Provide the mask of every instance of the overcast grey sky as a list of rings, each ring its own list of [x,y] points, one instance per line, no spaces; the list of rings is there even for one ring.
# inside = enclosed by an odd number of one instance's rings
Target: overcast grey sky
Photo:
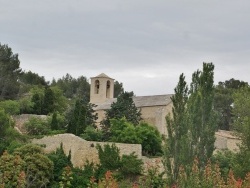
[[[136,0],[41,0],[0,0],[0,43],[9,45],[15,53],[19,53],[20,65],[23,70],[35,72],[49,80],[53,78],[59,78],[68,73],[76,78],[82,75],[88,78],[98,75],[102,72],[123,83],[126,91],[133,91],[137,95],[151,95],[172,93],[181,73],[185,74],[189,83],[193,72],[202,68],[202,62],[213,62],[215,66],[215,83],[233,78],[249,82],[250,60],[250,0],[244,0]]]

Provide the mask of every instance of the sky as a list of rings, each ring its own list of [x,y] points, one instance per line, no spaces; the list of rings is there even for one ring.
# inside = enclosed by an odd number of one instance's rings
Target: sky
[[[73,77],[85,76],[89,79],[100,74],[104,73],[122,83],[126,91],[133,91],[138,96],[167,94],[174,93],[180,74],[183,72],[189,85],[193,71],[202,70],[202,62],[211,62],[215,65],[214,76],[215,83],[233,78],[250,83],[250,0],[244,0],[160,0],[49,0],[0,0],[0,44],[8,44],[14,53],[19,53],[20,67],[25,71],[31,71],[37,73],[48,81],[60,78],[68,73]]]

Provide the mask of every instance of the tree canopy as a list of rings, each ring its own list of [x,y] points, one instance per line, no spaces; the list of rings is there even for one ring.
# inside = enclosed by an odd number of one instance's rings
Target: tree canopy
[[[19,87],[20,85],[18,81],[21,72],[20,63],[18,56],[19,55],[13,53],[11,48],[6,45],[2,45],[0,42],[0,100],[9,99],[14,99],[16,98],[19,91]]]
[[[138,125],[141,119],[141,114],[140,110],[136,107],[132,97],[133,97],[133,93],[131,92],[123,92],[117,97],[117,101],[112,103],[110,109],[106,110],[106,115],[104,121],[101,123],[105,126],[110,127],[110,119],[119,119],[125,117],[127,121],[135,125]]]
[[[231,130],[233,129],[232,125],[233,121],[232,122],[233,117],[232,110],[232,106],[234,102],[233,99],[233,94],[240,89],[248,86],[248,83],[243,81],[237,80],[232,78],[229,80],[224,81],[226,82],[219,82],[215,87],[214,107],[219,116],[219,123],[218,128],[220,129],[227,130]]]

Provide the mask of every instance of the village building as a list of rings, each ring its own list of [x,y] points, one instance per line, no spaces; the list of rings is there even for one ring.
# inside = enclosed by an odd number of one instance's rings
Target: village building
[[[133,99],[135,105],[141,112],[141,116],[144,121],[157,128],[161,134],[167,134],[166,123],[165,116],[172,111],[172,103],[171,98],[172,94],[167,94],[165,95],[139,96],[134,96]],[[110,109],[112,103],[118,101],[114,96],[114,79],[110,77],[103,73],[95,77],[91,77],[90,101],[92,103],[96,105],[95,110],[98,115],[97,124],[100,125],[100,123],[105,117],[105,110]]]

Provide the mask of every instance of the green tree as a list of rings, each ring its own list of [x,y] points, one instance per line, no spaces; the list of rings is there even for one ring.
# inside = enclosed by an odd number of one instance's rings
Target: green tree
[[[56,86],[60,88],[63,92],[63,95],[68,98],[80,98],[85,97],[89,102],[90,94],[90,85],[86,77],[82,76],[78,77],[77,79],[73,78],[70,74],[67,73],[66,75],[61,78],[57,80],[54,79],[52,82],[51,86]]]
[[[233,112],[233,124],[234,128],[237,132],[237,136],[241,139],[240,150],[236,155],[235,161],[233,167],[234,172],[235,171],[236,175],[240,176],[242,179],[246,174],[246,173],[250,171],[250,118],[250,87],[246,85],[246,87],[241,88],[233,94],[233,100],[234,100],[232,112]]]
[[[53,92],[51,88],[47,87],[46,87],[44,91],[44,96],[42,110],[42,114],[47,115],[48,113],[52,113],[54,110],[55,109],[54,106],[55,97]]]
[[[110,141],[115,142],[137,144],[141,144],[142,142],[142,141],[138,135],[135,127],[132,123],[128,122],[125,117],[124,118],[118,119],[112,119],[110,120],[111,124],[110,131],[111,138],[110,136]]]
[[[227,130],[231,130],[233,128],[232,125],[233,118],[232,114],[233,94],[233,93],[237,91],[241,88],[249,85],[247,84],[249,83],[242,81],[236,80],[232,78],[229,80],[224,81],[226,82],[219,82],[218,85],[215,86],[214,107],[215,111],[218,112],[219,116],[219,126],[218,124],[219,129]]]
[[[82,76],[81,76],[77,78],[76,81],[76,97],[81,98],[85,98],[87,102],[89,102],[90,96],[90,85],[86,77]]]
[[[141,159],[137,159],[139,158],[134,154],[136,153],[132,153],[129,155],[122,155],[121,161],[121,165],[120,170],[119,170],[124,177],[135,178],[142,173],[143,169],[143,163]]]
[[[40,85],[47,86],[48,84],[45,79],[44,76],[40,76],[36,73],[34,73],[30,71],[26,72],[27,71],[24,71],[20,73],[20,82],[24,84],[33,85]]]
[[[5,101],[1,101],[0,104],[0,108],[2,108],[6,111],[5,112],[11,115],[16,115],[20,113],[20,107],[19,102],[12,100],[3,100]]]
[[[60,88],[56,87],[50,87],[51,91],[52,90],[54,98],[53,96],[53,107],[50,112],[51,113],[53,113],[53,111],[56,111],[62,114],[63,113],[64,113],[66,109],[67,111],[68,103],[69,103],[67,99],[63,94],[63,92]]]
[[[124,91],[123,84],[118,82],[119,81],[115,81],[114,84],[114,98],[117,98],[120,94],[124,93]]]
[[[74,107],[69,115],[70,120],[68,124],[67,131],[67,132],[72,133],[78,136],[79,136],[84,133],[85,130],[87,126],[95,126],[95,122],[97,118],[96,112],[95,114],[93,108],[94,105],[90,103],[83,99],[82,100],[78,99],[77,99]]]
[[[34,105],[33,106],[33,111],[34,113],[39,115],[42,114],[42,106],[43,100],[40,95],[36,93],[36,94],[33,95],[31,100]]]
[[[160,133],[157,128],[144,122],[142,122],[138,125],[140,126],[136,126],[136,130],[137,136],[141,141],[142,142],[138,143],[142,145],[142,151],[144,155],[154,156],[163,154],[162,153],[162,141]]]
[[[25,162],[19,157],[21,156],[15,155],[16,156],[11,155],[6,152],[4,152],[2,156],[0,158],[0,187],[12,187],[25,188],[26,186],[26,182],[25,178],[26,176],[24,170]]]
[[[190,94],[187,105],[188,110],[189,126],[191,137],[191,150],[193,158],[196,156],[200,159],[200,165],[204,167],[204,166],[207,161],[212,155],[214,150],[215,134],[217,122],[217,117],[213,109],[214,93],[214,65],[211,63],[203,63],[203,71],[198,70],[193,73],[192,80],[190,87]]]
[[[8,134],[8,130],[13,124],[9,115],[5,113],[4,109],[0,108],[0,153],[1,155],[4,150],[5,150],[8,145],[8,137],[9,139],[7,132]]]
[[[55,111],[52,116],[51,124],[50,128],[51,126],[51,130],[58,130],[59,125],[58,127],[57,113]]]
[[[133,101],[133,97],[132,99],[133,93],[131,92],[124,92],[119,95],[117,99],[117,102],[112,103],[110,109],[106,110],[106,113],[105,118],[101,123],[103,126],[103,130],[105,134],[105,140],[109,138],[110,136],[110,120],[113,119],[120,119],[124,117],[126,118],[126,120],[134,125],[138,125],[141,119],[141,114],[140,110],[136,107],[134,102]]]
[[[20,156],[21,158],[25,163],[24,172],[25,170],[26,178],[26,183],[27,183],[26,187],[34,188],[37,187],[46,187],[52,179],[53,175],[53,170],[54,166],[52,161],[45,155],[43,149],[39,146],[31,144],[27,144],[15,150],[14,154]]]
[[[164,150],[164,164],[166,171],[168,177],[171,184],[176,181],[179,171],[180,165],[185,165],[189,164],[190,160],[189,148],[187,116],[187,111],[186,107],[188,99],[188,89],[187,84],[185,80],[185,77],[182,73],[179,78],[179,81],[175,89],[174,88],[175,94],[171,98],[173,104],[172,111],[172,115],[168,114],[166,118],[168,135],[165,141]]]
[[[59,149],[58,147],[56,151],[51,153],[47,155],[49,159],[53,162],[54,166],[53,171],[53,182],[50,183],[50,185],[54,185],[58,184],[58,183],[61,179],[62,174],[65,167],[70,166],[68,167],[72,167],[72,164],[68,156],[66,156],[63,150],[63,145],[61,144]]]
[[[142,146],[142,151],[144,155],[149,155],[153,156],[158,155],[162,153],[162,149],[161,144],[162,142],[160,134],[158,130],[154,127],[144,122],[141,122],[138,126],[134,126],[132,123],[128,122],[125,118],[120,118],[122,119],[111,119],[111,123],[110,134],[111,134],[110,141],[115,142],[127,143],[136,144],[141,144]]]
[[[34,103],[31,101],[31,97],[29,96],[25,96],[23,97],[18,100],[20,108],[20,114],[32,114],[33,112],[33,107]]]
[[[103,147],[99,145],[96,146],[96,147],[98,151],[98,155],[100,160],[100,164],[104,169],[109,170],[117,170],[121,165],[121,159],[119,154],[120,152],[119,148],[114,144],[110,145],[109,144],[105,144]]]
[[[87,126],[84,132],[81,136],[81,138],[82,138],[88,141],[102,141],[103,137],[103,134],[101,130],[94,128],[96,127],[91,126]]]
[[[25,128],[27,132],[27,134],[32,135],[45,135],[49,132],[50,126],[48,120],[43,118],[35,117],[33,117],[29,119],[29,121],[24,124]]]
[[[67,130],[68,133],[72,133],[78,136],[82,134],[86,128],[87,127],[86,122],[86,107],[84,106],[82,101],[78,100],[77,100],[75,104],[75,106],[72,115],[71,115]]]
[[[7,46],[9,45],[2,45],[0,42],[0,100],[10,99],[14,99],[17,97],[19,90],[19,84],[18,80],[21,70],[19,66],[20,66],[20,62],[18,58],[18,54],[13,54],[12,49]]]

